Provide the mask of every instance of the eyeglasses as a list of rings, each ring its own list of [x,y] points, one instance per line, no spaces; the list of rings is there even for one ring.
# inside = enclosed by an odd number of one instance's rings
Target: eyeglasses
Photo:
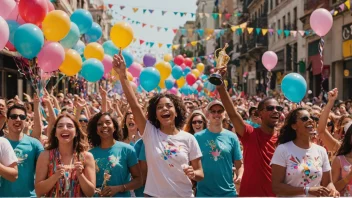
[[[212,114],[221,114],[225,111],[224,110],[220,110],[216,111],[214,110],[210,110],[208,111]]]
[[[192,124],[203,124],[203,121],[201,120],[196,120],[192,121]]]
[[[25,115],[16,114],[12,114],[9,116],[11,118],[9,119],[16,120],[19,116],[20,120],[25,120],[27,116]]]
[[[266,111],[274,111],[274,109],[275,109],[280,112],[284,111],[283,110],[283,107],[279,106],[266,106]]]
[[[88,123],[88,120],[86,119],[80,119],[79,122],[83,122]]]
[[[313,121],[317,121],[315,122],[319,121],[319,118],[314,116],[309,116],[311,117],[305,116],[304,116],[300,118],[303,122],[307,122],[309,119],[310,117]]]

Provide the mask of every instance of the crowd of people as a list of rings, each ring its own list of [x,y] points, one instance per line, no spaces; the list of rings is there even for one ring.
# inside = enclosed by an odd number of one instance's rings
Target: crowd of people
[[[87,96],[58,93],[55,97],[52,92],[45,91],[42,97],[25,95],[26,100],[22,101],[17,97],[8,100],[0,99],[0,166],[0,197],[34,197],[38,196],[63,197],[99,196],[106,197],[206,197],[210,196],[225,197],[243,196],[247,197],[272,196],[352,196],[352,116],[352,108],[351,101],[338,101],[338,89],[333,89],[328,94],[328,101],[324,102],[321,97],[311,99],[307,98],[299,104],[290,103],[282,94],[272,97],[259,96],[243,97],[235,94],[231,96],[224,85],[217,86],[219,99],[194,98],[164,93],[137,94],[130,85],[123,56],[119,54],[114,57],[114,69],[118,74],[124,92],[122,96],[112,95],[101,87],[99,93]],[[219,71],[225,76],[226,69]]]

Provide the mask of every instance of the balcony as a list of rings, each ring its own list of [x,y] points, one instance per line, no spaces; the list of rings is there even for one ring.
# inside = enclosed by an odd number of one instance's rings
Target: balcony
[[[317,8],[322,8],[329,9],[329,0],[304,0],[304,11],[307,12],[315,10]]]

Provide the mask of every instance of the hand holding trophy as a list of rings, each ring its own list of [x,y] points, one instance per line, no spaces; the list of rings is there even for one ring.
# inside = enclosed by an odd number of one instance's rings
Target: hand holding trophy
[[[216,63],[217,61],[216,68],[216,72],[210,75],[209,79],[208,79],[211,84],[218,86],[223,84],[222,75],[221,77],[220,70],[225,67],[226,67],[230,59],[230,58],[226,53],[226,51],[225,51],[228,46],[227,42],[224,47],[224,48],[220,49],[222,48],[217,49],[214,53]],[[219,51],[219,52],[218,56],[216,56],[217,51]]]

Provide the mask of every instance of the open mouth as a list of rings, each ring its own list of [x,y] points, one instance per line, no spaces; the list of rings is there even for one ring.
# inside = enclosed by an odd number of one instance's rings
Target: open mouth
[[[280,117],[279,114],[275,114],[275,115],[270,116],[270,118],[275,120],[279,120]]]
[[[67,139],[71,136],[68,134],[63,133],[62,135],[61,133],[61,137],[64,139]]]
[[[129,123],[128,126],[130,127],[134,127],[136,125],[133,123]]]
[[[104,134],[109,134],[109,130],[107,129],[105,129],[100,132]]]
[[[17,128],[20,127],[21,127],[22,124],[20,123],[14,123],[13,126]]]
[[[165,119],[170,118],[171,115],[169,114],[165,114],[160,116]]]

